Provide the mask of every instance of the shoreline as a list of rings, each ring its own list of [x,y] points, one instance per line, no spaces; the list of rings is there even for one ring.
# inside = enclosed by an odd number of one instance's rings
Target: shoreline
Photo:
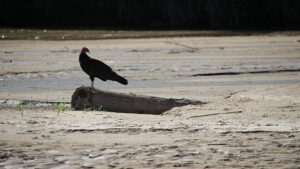
[[[95,29],[90,30],[86,29],[40,29],[6,28],[0,28],[0,41],[5,40],[54,40],[58,41],[73,40],[94,40],[117,39],[131,39],[154,38],[191,37],[217,37],[240,36],[295,36],[300,35],[300,30],[100,30]]]

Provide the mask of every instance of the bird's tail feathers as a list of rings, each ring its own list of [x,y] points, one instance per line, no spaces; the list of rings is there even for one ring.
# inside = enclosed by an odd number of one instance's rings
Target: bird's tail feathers
[[[113,76],[112,80],[116,81],[124,85],[127,85],[128,83],[128,81],[126,79],[119,75],[115,73],[115,76]]]

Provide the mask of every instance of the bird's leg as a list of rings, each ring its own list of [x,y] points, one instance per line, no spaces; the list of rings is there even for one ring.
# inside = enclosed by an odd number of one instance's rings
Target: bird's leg
[[[95,90],[94,86],[94,82],[95,78],[92,76],[90,76],[91,82],[91,86],[92,90]]]
[[[94,88],[94,80],[92,80],[91,83],[91,88]]]
[[[95,93],[94,82],[94,80],[92,80],[91,83],[91,89],[92,93]]]

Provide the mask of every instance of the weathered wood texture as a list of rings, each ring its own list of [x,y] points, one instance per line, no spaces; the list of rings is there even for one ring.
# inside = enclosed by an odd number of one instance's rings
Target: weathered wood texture
[[[132,94],[126,94],[97,90],[98,89],[93,90],[89,87],[82,86],[77,88],[75,92],[73,93],[72,98],[71,105],[77,110],[82,110],[91,107],[99,108],[98,107],[102,106],[102,109],[109,111],[129,113],[150,114],[160,114],[172,108],[186,105],[191,104],[198,104],[202,102],[192,100],[182,99],[169,99],[157,97],[145,96],[138,95]]]

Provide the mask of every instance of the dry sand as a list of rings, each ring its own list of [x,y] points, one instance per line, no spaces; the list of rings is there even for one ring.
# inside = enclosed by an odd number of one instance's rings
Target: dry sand
[[[125,87],[110,82],[106,85],[96,80],[97,88],[121,92],[167,97],[195,99],[210,102],[206,104],[175,108],[161,115],[149,115],[129,114],[100,111],[66,111],[58,115],[57,109],[33,108],[25,109],[23,117],[15,107],[7,108],[2,101],[0,112],[0,168],[235,168],[300,168],[300,84],[300,36],[244,36],[246,37],[174,38],[137,39],[82,41],[0,41],[1,82],[0,95],[1,100],[9,99],[43,101],[70,101],[71,94],[80,83],[89,84],[88,79],[78,66],[78,51],[83,46],[88,46],[95,57],[104,61],[129,79],[129,85]],[[203,73],[219,73],[222,72],[245,72],[247,74],[214,76],[191,76]],[[253,71],[267,71],[264,73],[248,73]],[[276,70],[291,70],[286,72],[276,72]]]

